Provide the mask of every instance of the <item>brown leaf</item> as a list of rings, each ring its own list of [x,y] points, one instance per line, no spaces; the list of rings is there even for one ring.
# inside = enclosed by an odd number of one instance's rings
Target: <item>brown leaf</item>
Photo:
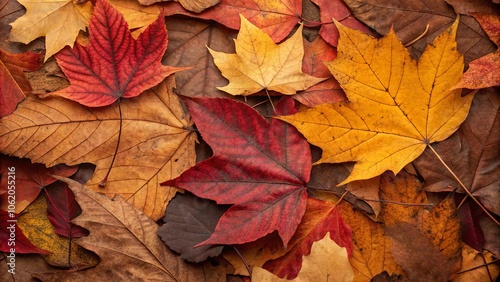
[[[467,245],[464,244],[462,250],[462,255],[463,259],[460,271],[466,271],[459,274],[451,281],[456,282],[483,281],[491,281],[491,279],[498,276],[500,272],[500,267],[496,264],[483,265],[486,263],[490,263],[494,260],[493,256],[490,252],[486,251],[481,253]]]
[[[150,5],[156,3],[173,1],[178,2],[187,10],[192,12],[199,13],[215,5],[221,1],[219,0],[139,0],[140,5]]]
[[[386,229],[387,234],[391,239],[391,252],[398,263],[407,273],[408,280],[413,282],[440,281],[447,281],[450,276],[454,271],[452,262],[448,261],[446,257],[434,247],[432,243],[427,237],[423,235],[417,227],[409,223],[400,222]]]
[[[45,276],[51,281],[59,279],[65,281],[111,281],[122,280],[145,281],[149,280],[168,281],[204,281],[204,276],[202,268],[189,265],[176,255],[169,251],[157,235],[157,224],[118,196],[111,199],[95,192],[72,180],[61,178],[72,190],[83,211],[73,222],[89,230],[90,236],[74,240],[80,245],[96,253],[102,261],[95,267],[84,271],[76,272],[57,273]]]
[[[445,141],[432,145],[444,161],[459,178],[466,187],[489,209],[500,215],[500,207],[497,200],[500,196],[500,191],[498,187],[500,183],[500,162],[498,158],[500,154],[500,111],[500,97],[498,88],[489,88],[478,93],[472,103],[469,116],[456,132]],[[464,193],[455,179],[440,162],[431,150],[426,149],[422,155],[414,161],[414,165],[425,180],[425,189],[432,192],[451,191],[458,187],[458,192]]]
[[[185,66],[192,66],[192,68],[176,74],[176,90],[183,95],[191,97],[229,97],[229,96],[215,87],[227,84],[227,80],[223,78],[219,70],[216,68],[209,52],[205,46],[227,53],[235,53],[233,41],[237,33],[223,26],[212,23],[208,23],[190,19],[174,17],[166,20],[167,28],[169,32],[169,45],[163,63],[169,65],[178,67]]]
[[[420,57],[427,44],[431,44],[436,37],[455,20],[456,15],[452,7],[442,0],[402,1],[370,0],[345,0],[355,17],[374,29],[381,34],[387,34],[392,26],[401,41],[407,43],[413,40],[423,33],[429,23],[429,30],[425,36],[410,46],[409,49],[414,58]],[[460,19],[457,36],[458,50],[464,54],[464,60],[466,64],[488,53],[493,52],[496,48],[473,17],[462,15]]]
[[[462,14],[471,15],[471,13],[485,13],[497,15],[500,15],[500,11],[497,6],[492,1],[488,0],[462,1],[464,0],[444,0],[453,7],[456,12]]]
[[[49,166],[60,163],[75,164],[90,162],[96,165],[95,173],[87,185],[112,197],[116,194],[120,194],[128,201],[154,219],[162,218],[167,203],[174,195],[176,190],[159,186],[160,181],[173,178],[192,165],[195,159],[194,146],[196,135],[189,129],[191,121],[182,108],[178,99],[172,91],[174,81],[169,78],[158,86],[145,92],[138,97],[121,102],[123,114],[123,127],[120,146],[105,189],[98,188],[98,183],[105,175],[111,162],[117,142],[119,127],[119,114],[116,107],[109,107],[98,109],[87,108],[70,101],[55,98],[45,99],[30,97],[23,101],[14,113],[0,120],[0,150],[5,153],[28,158],[35,162],[41,162]]]

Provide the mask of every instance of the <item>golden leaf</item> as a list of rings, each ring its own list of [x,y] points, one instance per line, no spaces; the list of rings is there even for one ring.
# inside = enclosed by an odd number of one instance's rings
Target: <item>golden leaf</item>
[[[215,51],[207,47],[214,59],[214,62],[222,73],[222,75],[230,81],[228,85],[223,87],[217,87],[221,90],[233,95],[251,95],[263,89],[271,90],[290,95],[296,93],[296,91],[303,90],[326,79],[313,77],[307,74],[302,72],[302,63],[304,52],[302,34],[302,24],[295,34],[285,41],[278,45],[265,33],[240,15],[241,21],[241,27],[238,36],[235,40],[236,54],[229,54]]]
[[[9,38],[10,41],[21,42],[27,44],[39,37],[46,36],[46,52],[45,61],[67,45],[72,47],[78,35],[80,30],[85,30],[89,22],[93,7],[90,1],[78,5],[78,1],[68,0],[51,0],[47,1],[19,0],[19,3],[26,7],[26,14],[19,18],[11,24],[12,28]]]
[[[313,144],[323,149],[323,156],[317,163],[356,162],[350,176],[339,185],[345,184],[354,180],[368,179],[381,174],[388,169],[397,173],[406,165],[419,156],[430,143],[444,140],[452,134],[466,118],[474,95],[461,96],[461,90],[448,90],[460,80],[463,69],[463,58],[456,49],[455,39],[458,20],[427,46],[417,64],[392,30],[386,37],[375,39],[358,31],[347,28],[337,23],[340,34],[337,59],[326,64],[344,90],[350,102],[335,104],[324,104],[294,115],[279,117],[293,125]]]

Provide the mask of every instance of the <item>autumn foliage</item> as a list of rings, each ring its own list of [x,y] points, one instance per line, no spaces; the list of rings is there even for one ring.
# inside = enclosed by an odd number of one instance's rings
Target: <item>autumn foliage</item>
[[[4,262],[1,266],[1,281],[105,281],[495,281],[499,274],[500,162],[499,97],[500,75],[500,15],[497,4],[485,1],[272,0],[220,0],[172,1],[138,0],[54,1],[0,0],[0,123],[0,248]]]

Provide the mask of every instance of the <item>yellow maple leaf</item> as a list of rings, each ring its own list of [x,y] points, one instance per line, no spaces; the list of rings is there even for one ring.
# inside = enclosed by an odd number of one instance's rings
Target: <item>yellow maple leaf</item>
[[[68,0],[51,0],[47,1],[27,0],[18,0],[26,9],[26,14],[11,23],[12,29],[9,36],[9,41],[21,42],[27,44],[39,37],[46,36],[46,60],[67,45],[73,47],[80,30],[85,30],[89,22],[92,12],[93,6],[90,1],[79,5],[78,1]]]
[[[294,94],[324,80],[323,78],[317,78],[302,72],[302,61],[304,54],[302,34],[302,24],[295,34],[285,41],[278,45],[274,43],[270,36],[252,24],[240,14],[241,22],[241,26],[239,34],[235,40],[236,54],[229,54],[215,51],[207,47],[214,59],[214,62],[221,72],[223,76],[229,80],[229,84],[223,87],[217,87],[221,90],[233,95],[251,95],[263,89],[271,90],[289,95]]]
[[[448,90],[457,83],[463,73],[463,56],[457,51],[455,39],[458,20],[427,46],[417,64],[392,30],[379,40],[336,23],[340,33],[337,59],[326,64],[344,90],[350,102],[334,104],[324,104],[294,115],[279,117],[293,125],[306,137],[309,142],[323,149],[323,156],[317,163],[356,162],[350,176],[338,185],[343,185],[354,180],[368,179],[381,174],[388,169],[397,173],[406,165],[419,156],[429,144],[444,140],[452,134],[466,118],[474,95],[461,96],[461,90]]]
[[[314,243],[311,248],[311,253],[303,257],[302,267],[297,277],[291,280],[283,279],[260,267],[254,267],[252,273],[252,281],[268,282],[289,281],[326,281],[330,282],[337,281],[353,281],[354,277],[353,270],[349,262],[346,249],[337,245],[334,241],[330,239],[330,234],[328,231],[324,238]]]

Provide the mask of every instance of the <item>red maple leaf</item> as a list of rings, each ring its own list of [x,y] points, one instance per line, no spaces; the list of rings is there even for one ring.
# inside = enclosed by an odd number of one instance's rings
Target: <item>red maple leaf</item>
[[[132,37],[127,24],[122,15],[105,0],[98,0],[94,9],[89,28],[90,38],[88,46],[83,46],[76,43],[73,49],[66,47],[55,56],[57,62],[71,83],[70,87],[48,94],[61,96],[78,102],[83,105],[91,107],[98,107],[110,105],[120,97],[131,98],[139,95],[144,91],[158,84],[166,77],[175,72],[186,68],[176,68],[162,65],[161,61],[167,46],[167,34],[163,14],[159,15],[158,19],[150,25],[146,29],[136,40]]]
[[[307,199],[306,184],[309,180],[311,168],[311,156],[308,142],[292,127],[273,118],[269,123],[253,109],[245,104],[228,99],[202,98],[185,98],[185,102],[202,136],[214,151],[214,156],[196,165],[177,178],[161,184],[180,187],[187,190],[200,197],[214,200],[219,204],[233,204],[220,219],[212,236],[198,245],[219,244],[240,244],[256,240],[276,230],[286,246],[294,233],[305,211]],[[290,113],[294,110],[292,98],[288,97],[277,105],[278,114]]]

